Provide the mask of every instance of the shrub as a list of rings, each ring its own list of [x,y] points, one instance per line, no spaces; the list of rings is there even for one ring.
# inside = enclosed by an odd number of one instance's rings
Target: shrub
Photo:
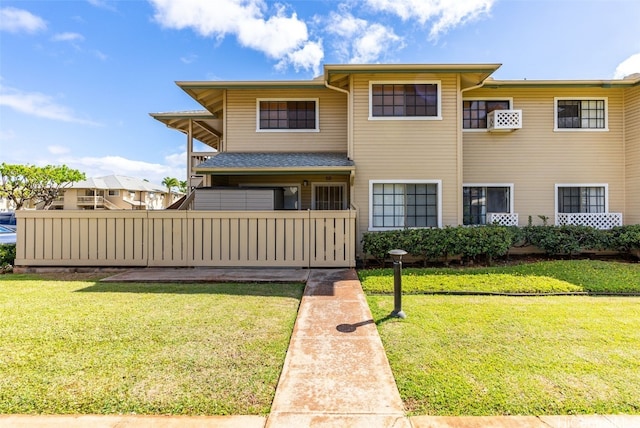
[[[491,225],[479,227],[463,227],[465,226],[438,228],[408,229],[385,232],[375,232],[367,233],[363,236],[362,245],[365,254],[374,257],[380,264],[384,261],[389,250],[396,248],[404,249],[411,256],[421,260],[425,263],[431,260],[442,260],[447,261],[450,256],[461,256],[468,259],[474,259],[481,256],[486,257],[490,262],[493,258],[505,255],[520,235],[516,233],[517,228]]]
[[[387,257],[388,251],[397,248],[403,249],[416,259],[422,260],[425,265],[428,261],[441,260],[447,261],[451,257],[457,256],[470,260],[484,257],[489,262],[498,257],[506,255],[511,247],[533,245],[551,255],[573,255],[586,251],[617,251],[626,253],[640,249],[640,225],[621,226],[608,230],[600,230],[586,226],[537,226],[513,227],[493,225],[470,227],[464,226],[437,228],[406,229],[393,231],[365,233],[362,239],[362,247],[366,256],[374,257],[381,265]]]
[[[15,259],[16,255],[16,244],[0,244],[0,272],[3,273],[9,271],[11,271],[14,264]]]

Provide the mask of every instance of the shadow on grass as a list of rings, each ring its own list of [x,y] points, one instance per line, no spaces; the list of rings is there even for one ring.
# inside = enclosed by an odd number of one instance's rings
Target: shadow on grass
[[[76,292],[105,293],[129,293],[150,294],[154,293],[163,294],[210,294],[271,297],[288,297],[300,299],[305,285],[301,283],[172,283],[99,283],[97,282],[92,285],[74,291]]]

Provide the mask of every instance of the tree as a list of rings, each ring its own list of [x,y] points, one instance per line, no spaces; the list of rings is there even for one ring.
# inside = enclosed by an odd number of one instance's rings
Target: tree
[[[178,189],[180,193],[185,194],[187,193],[188,184],[186,180],[184,181],[180,181],[179,184]]]
[[[172,191],[172,188],[177,187],[179,187],[180,183],[179,182],[176,178],[170,177],[165,177],[162,182],[163,185],[167,187],[169,195]]]
[[[5,197],[14,203],[17,210],[22,209],[27,201],[43,202],[46,210],[63,189],[78,181],[85,179],[85,174],[77,170],[69,168],[65,165],[59,166],[48,165],[43,167],[32,165],[10,164],[1,163],[0,168],[0,196]]]

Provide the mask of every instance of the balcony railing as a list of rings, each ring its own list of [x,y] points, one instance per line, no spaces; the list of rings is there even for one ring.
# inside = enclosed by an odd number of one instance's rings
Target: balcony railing
[[[522,110],[494,110],[487,115],[487,130],[495,132],[507,132],[522,128]]]
[[[617,226],[622,226],[623,222],[622,217],[622,213],[556,213],[556,225],[560,226],[563,225],[571,225],[590,226],[599,229],[610,229]]]
[[[518,213],[490,213],[490,224],[495,224],[503,226],[518,226]]]

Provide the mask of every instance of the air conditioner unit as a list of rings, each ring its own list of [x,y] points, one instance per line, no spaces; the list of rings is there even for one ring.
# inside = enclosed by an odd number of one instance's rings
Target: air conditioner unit
[[[487,129],[491,132],[510,132],[522,128],[522,110],[494,110],[487,115]]]

